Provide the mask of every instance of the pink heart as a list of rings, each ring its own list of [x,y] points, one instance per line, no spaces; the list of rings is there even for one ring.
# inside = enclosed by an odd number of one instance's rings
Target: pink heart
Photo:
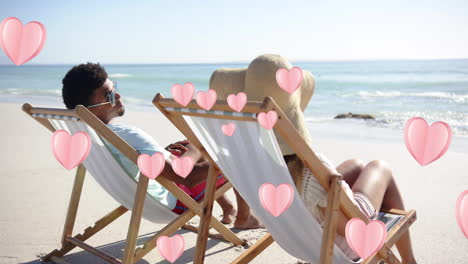
[[[181,235],[177,234],[170,238],[167,236],[162,236],[158,238],[156,244],[160,255],[170,262],[172,263],[178,259],[183,253],[185,245],[185,243],[184,239]]]
[[[222,128],[223,133],[228,136],[232,136],[235,131],[236,127],[234,123],[231,122],[231,123],[223,125]]]
[[[194,162],[192,158],[190,157],[183,157],[179,158],[175,158],[172,162],[172,167],[175,173],[180,176],[184,178],[185,178],[189,175],[193,168],[194,164]]]
[[[196,98],[197,103],[204,109],[209,111],[216,102],[217,94],[215,90],[211,89],[210,89],[206,92],[201,92],[201,91],[197,93]]]
[[[447,123],[439,121],[434,123],[429,127],[428,123],[423,118],[417,117],[413,117],[407,121],[404,130],[405,136],[404,136],[407,149],[420,165],[424,166],[433,162],[445,154],[449,147],[451,142],[452,132],[450,127]]]
[[[189,104],[193,97],[195,90],[194,85],[190,82],[186,82],[183,86],[179,84],[176,84],[171,87],[171,92],[174,99],[177,102],[183,106],[187,106]]]
[[[64,167],[69,170],[73,169],[75,167],[86,159],[90,151],[91,147],[91,141],[90,136],[86,132],[82,131],[76,132],[72,137],[68,132],[64,130],[58,130],[52,134],[51,141],[52,150],[53,154],[59,163]]]
[[[46,29],[40,22],[32,21],[25,25],[18,19],[14,17],[5,18],[0,25],[0,46],[2,46],[5,53],[16,65],[21,65],[38,55],[44,46],[46,39]]]
[[[270,183],[265,183],[260,186],[259,191],[259,198],[262,205],[269,213],[276,217],[280,215],[289,208],[292,203],[294,191],[290,184],[281,184],[277,187]]]
[[[464,234],[467,239],[468,237],[468,190],[465,190],[465,191],[461,193],[457,200],[456,207],[456,218],[458,225]]]
[[[245,106],[247,102],[247,97],[245,93],[241,92],[236,95],[232,94],[231,94],[227,97],[227,101],[229,106],[234,110],[238,112],[240,112]]]
[[[154,179],[160,175],[160,174],[163,170],[165,166],[165,161],[164,157],[162,153],[157,152],[150,156],[147,154],[142,154],[138,157],[137,162],[139,168],[142,173],[147,177],[151,179]]]
[[[287,69],[283,68],[278,69],[276,73],[276,79],[278,84],[282,89],[291,94],[299,88],[303,80],[303,72],[301,68],[297,67],[293,67],[292,69],[288,71]]]
[[[387,231],[386,227],[384,223],[378,220],[374,220],[366,225],[364,221],[358,218],[353,218],[347,222],[345,231],[347,243],[353,250],[357,254],[363,259],[365,259],[372,255],[382,248],[386,239],[387,235]]]
[[[258,114],[257,119],[260,125],[266,129],[269,130],[273,128],[277,121],[278,117],[277,113],[274,111],[272,110],[267,113],[263,112]]]

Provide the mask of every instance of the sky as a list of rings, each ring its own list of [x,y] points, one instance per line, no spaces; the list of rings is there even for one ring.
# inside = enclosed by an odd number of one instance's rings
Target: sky
[[[74,64],[89,61],[107,64],[164,63],[248,62],[260,54],[269,53],[280,54],[293,61],[323,61],[368,60],[468,58],[468,1],[460,0],[432,1],[428,0],[361,1],[337,0],[318,1],[314,0],[267,1],[253,0],[221,1],[204,0],[152,1],[61,1],[57,0],[39,1],[0,0],[0,20],[13,16],[25,23],[32,21],[40,21],[47,28],[47,40],[41,53],[27,64]],[[0,64],[14,64],[0,51]]]

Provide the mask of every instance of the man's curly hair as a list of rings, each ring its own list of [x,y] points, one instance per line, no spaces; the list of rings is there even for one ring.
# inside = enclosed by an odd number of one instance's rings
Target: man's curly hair
[[[104,68],[98,63],[96,64],[88,62],[87,64],[82,64],[75,66],[70,70],[66,74],[62,81],[63,86],[62,91],[62,95],[64,103],[68,109],[73,109],[80,104],[86,106],[90,105],[90,98],[94,91],[103,85],[108,77],[108,76]]]

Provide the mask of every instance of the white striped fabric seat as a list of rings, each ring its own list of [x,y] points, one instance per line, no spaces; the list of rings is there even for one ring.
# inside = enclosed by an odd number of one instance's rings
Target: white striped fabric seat
[[[257,122],[227,120],[190,116],[183,117],[206,150],[222,171],[227,178],[246,201],[259,219],[263,223],[277,243],[287,252],[295,257],[311,263],[319,263],[322,235],[322,228],[306,207],[295,186],[279,147],[273,130],[267,130],[261,127]],[[283,183],[289,183],[294,188],[294,198],[292,204],[284,213],[277,217],[273,216],[262,207],[258,194],[259,187],[264,183],[270,183],[276,186]],[[391,214],[379,213],[379,219],[387,225],[388,231],[403,217]],[[335,244],[333,262],[338,264],[355,263],[350,259]],[[227,136],[222,133],[221,126],[232,121],[237,128],[232,136]],[[229,116],[231,112],[220,112]],[[208,112],[203,110],[197,110],[203,113]]]
[[[78,117],[33,114],[33,117],[40,117],[49,119],[49,120],[56,130],[65,130],[72,134],[81,131],[87,132],[90,136],[92,143],[91,151],[83,164],[87,170],[101,187],[114,199],[120,204],[132,211],[137,187],[136,181],[129,175],[125,171],[115,159],[106,147],[98,134],[89,126],[83,122],[78,121]],[[178,215],[174,213],[166,207],[147,194],[145,200],[143,212],[143,217],[147,220],[156,223],[168,223],[175,219]]]
[[[273,131],[264,129],[256,122],[227,120],[188,116],[184,116],[189,126],[224,174],[247,202],[255,214],[269,231],[274,239],[286,252],[299,259],[313,263],[319,263],[322,235],[322,229],[319,224],[306,208],[296,189],[284,160]],[[273,216],[263,208],[259,200],[258,193],[259,187],[264,183],[270,183],[276,186],[283,183],[289,183],[294,189],[294,199],[291,205],[284,213],[277,217]],[[355,263],[344,255],[342,251],[335,245],[334,250],[333,263]],[[232,121],[236,127],[234,134],[230,137],[223,134],[221,126]]]

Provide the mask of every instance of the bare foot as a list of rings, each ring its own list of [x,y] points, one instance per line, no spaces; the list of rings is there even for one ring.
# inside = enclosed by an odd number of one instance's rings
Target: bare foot
[[[264,228],[264,227],[253,215],[249,215],[247,219],[244,220],[242,219],[237,218],[235,222],[234,223],[234,228],[239,229],[251,229]]]
[[[237,211],[233,208],[229,208],[231,209],[227,209],[223,210],[223,216],[221,220],[221,223],[226,224],[230,224],[234,222],[235,217],[237,213]]]

